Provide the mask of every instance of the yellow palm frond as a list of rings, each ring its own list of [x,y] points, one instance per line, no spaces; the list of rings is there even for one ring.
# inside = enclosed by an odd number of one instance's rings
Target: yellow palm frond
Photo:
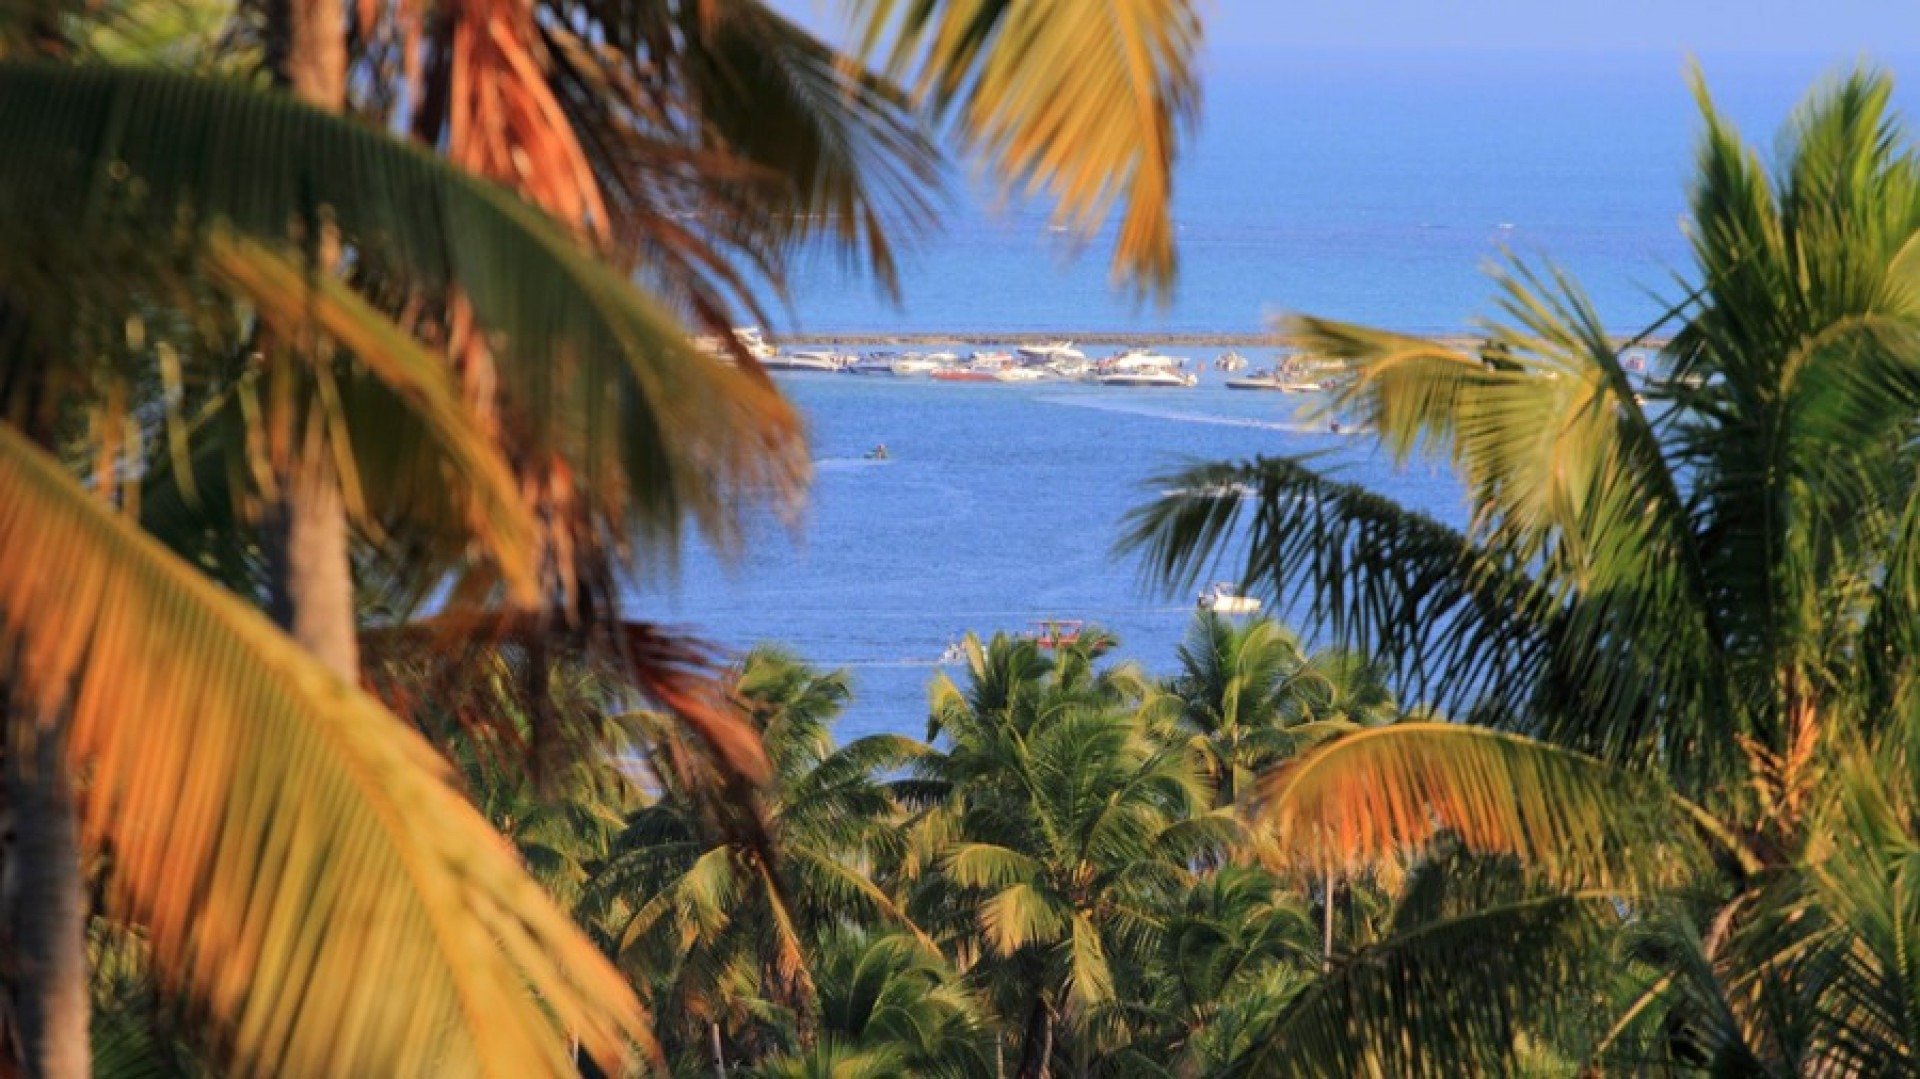
[[[211,583],[85,492],[16,430],[0,425],[0,622],[11,663],[4,672],[23,702],[69,719],[71,764],[82,785],[82,824],[88,845],[109,853],[109,902],[146,930],[158,976],[208,1028],[227,1065],[235,1074],[491,1074],[511,1076],[571,1073],[570,1036],[608,1068],[622,1067],[633,1044],[653,1049],[643,1011],[629,987],[518,865],[510,848],[450,785],[448,770],[425,742],[356,688],[338,681],[245,603]]]
[[[1178,130],[1197,107],[1196,62],[1201,40],[1200,23],[1191,0],[946,0],[941,3],[858,0],[870,47],[890,41],[896,71],[918,67],[919,88],[941,107],[956,103],[963,136],[986,154],[995,173],[1030,194],[1044,191],[1056,201],[1057,218],[1085,239],[1124,198],[1114,260],[1115,273],[1165,295],[1176,269],[1170,199]]]

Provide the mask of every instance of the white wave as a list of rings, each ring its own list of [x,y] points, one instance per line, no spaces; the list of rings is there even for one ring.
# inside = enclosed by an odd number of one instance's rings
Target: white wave
[[[1043,403],[1096,410],[1183,423],[1224,426],[1302,434],[1329,434],[1326,425],[1291,422],[1272,421],[1207,413],[1197,413],[1091,398],[1051,396],[1036,398]],[[1347,429],[1343,426],[1340,433],[1345,433]]]

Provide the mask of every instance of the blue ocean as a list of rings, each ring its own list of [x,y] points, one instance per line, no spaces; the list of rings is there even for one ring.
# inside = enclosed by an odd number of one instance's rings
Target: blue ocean
[[[1092,331],[1253,333],[1294,310],[1420,332],[1458,332],[1491,310],[1487,265],[1511,256],[1574,274],[1614,330],[1634,333],[1655,320],[1686,279],[1685,192],[1699,120],[1680,56],[1642,54],[1243,54],[1226,47],[1208,61],[1204,108],[1177,181],[1181,279],[1169,303],[1144,305],[1110,286],[1107,247],[1099,237],[1077,253],[1049,226],[1045,206],[1008,205],[962,169],[945,192],[942,228],[913,242],[904,261],[900,304],[826,256],[808,265],[772,330],[807,333]],[[854,676],[857,700],[839,733],[925,732],[925,688],[944,645],[965,632],[1019,631],[1041,618],[1083,619],[1116,632],[1125,655],[1164,673],[1194,612],[1193,596],[1147,588],[1134,561],[1113,552],[1124,513],[1156,493],[1155,477],[1194,460],[1310,453],[1318,466],[1450,520],[1462,515],[1451,477],[1420,465],[1401,472],[1362,435],[1334,434],[1302,413],[1312,398],[1226,391],[1211,371],[1193,389],[1117,389],[1065,384],[975,385],[801,374],[780,377],[809,422],[816,476],[806,516],[796,530],[764,522],[740,559],[724,563],[695,548],[675,581],[631,596],[635,613],[677,624],[736,651],[766,640]],[[1700,61],[1716,103],[1763,149],[1807,89],[1854,58],[1744,55]],[[1882,67],[1920,79],[1915,57],[1876,57]],[[1898,95],[1910,114],[1920,114],[1915,85]],[[887,461],[863,456],[884,442]]]

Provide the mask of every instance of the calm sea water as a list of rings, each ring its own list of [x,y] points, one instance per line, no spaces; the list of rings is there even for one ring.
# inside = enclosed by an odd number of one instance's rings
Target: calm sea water
[[[1578,275],[1614,329],[1638,330],[1658,312],[1687,260],[1681,220],[1697,122],[1679,58],[1655,56],[1245,56],[1227,50],[1211,62],[1204,118],[1178,182],[1182,279],[1170,306],[1143,308],[1108,288],[1105,249],[1098,240],[1076,262],[1036,208],[985,209],[956,182],[944,228],[908,255],[901,307],[823,261],[800,280],[784,330],[1044,331],[1063,328],[1252,331],[1280,311],[1304,311],[1418,331],[1458,330],[1489,307],[1484,265],[1504,251],[1551,259]],[[851,668],[860,697],[841,734],[924,729],[924,688],[944,643],[965,631],[1017,630],[1039,617],[1086,618],[1118,632],[1125,653],[1164,670],[1192,614],[1192,598],[1143,591],[1135,564],[1111,553],[1121,515],[1154,492],[1148,478],[1190,460],[1269,454],[1322,453],[1322,465],[1448,519],[1460,516],[1457,488],[1445,475],[1394,472],[1367,440],[1304,428],[1294,414],[1300,398],[1225,392],[1214,375],[1194,390],[1123,390],[1061,385],[963,385],[794,374],[782,383],[809,418],[818,475],[807,520],[797,539],[768,526],[741,563],[727,568],[696,550],[676,587],[634,596],[638,611],[688,625],[733,648],[780,640],[816,663]],[[1814,80],[1837,69],[1832,57],[1709,57],[1703,65],[1717,100],[1762,146]],[[1912,57],[1881,58],[1882,66],[1920,78]],[[861,456],[883,441],[893,453],[883,464]],[[1914,86],[1899,96],[1916,113]]]

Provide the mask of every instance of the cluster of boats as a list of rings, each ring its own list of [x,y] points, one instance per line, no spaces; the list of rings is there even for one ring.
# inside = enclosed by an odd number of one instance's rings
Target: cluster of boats
[[[831,373],[902,378],[921,377],[943,382],[997,382],[1082,381],[1107,386],[1142,388],[1180,388],[1197,386],[1199,378],[1186,359],[1134,348],[1095,360],[1067,341],[1019,346],[1011,351],[975,351],[965,357],[953,352],[871,352],[863,355],[833,350],[800,350],[785,353],[765,341],[756,328],[734,329],[735,344],[770,371]],[[1296,357],[1266,370],[1241,374],[1248,362],[1232,351],[1213,361],[1215,369],[1232,374],[1224,383],[1228,388],[1296,393],[1317,392],[1325,387],[1325,381]],[[726,359],[732,352],[721,339],[707,338],[697,342],[710,353]]]

